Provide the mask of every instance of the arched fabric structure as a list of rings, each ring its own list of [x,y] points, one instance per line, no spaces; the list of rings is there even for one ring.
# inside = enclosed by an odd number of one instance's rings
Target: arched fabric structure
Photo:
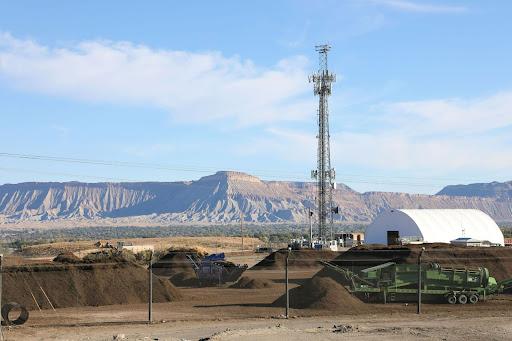
[[[452,240],[462,237],[472,238],[485,241],[489,241],[494,244],[504,245],[504,237],[498,226],[491,217],[479,210],[473,209],[393,209],[384,212],[377,217],[372,224],[367,227],[365,235],[365,242],[369,244],[387,244],[390,236],[409,239],[413,240],[417,238],[422,240],[427,243],[448,243]]]

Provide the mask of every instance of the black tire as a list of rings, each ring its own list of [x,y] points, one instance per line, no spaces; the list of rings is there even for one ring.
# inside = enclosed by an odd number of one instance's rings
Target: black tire
[[[466,304],[468,300],[468,297],[464,294],[460,294],[458,298],[458,303],[461,304]]]
[[[15,302],[10,302],[1,307],[1,314],[4,320],[6,325],[21,325],[25,323],[28,319],[29,318],[29,314],[26,308],[22,305]],[[21,310],[20,315],[14,320],[10,320],[9,317],[9,313],[13,308],[17,308]]]
[[[479,296],[476,294],[472,294],[469,298],[469,302],[472,304],[474,304],[478,303],[479,299]]]
[[[450,304],[456,304],[457,302],[457,297],[453,295],[449,295],[447,298],[447,302]]]

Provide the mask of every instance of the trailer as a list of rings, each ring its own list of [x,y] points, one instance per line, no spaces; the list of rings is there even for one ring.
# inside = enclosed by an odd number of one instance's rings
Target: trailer
[[[422,296],[425,301],[440,302],[446,302],[450,304],[464,304],[468,303],[475,304],[491,295],[499,293],[512,288],[512,279],[499,282],[489,274],[488,269],[483,267],[476,268],[456,267],[444,267],[436,263],[421,265],[422,278],[421,287]],[[357,271],[352,271],[347,268],[339,266],[330,262],[322,262],[325,266],[342,274],[343,281],[346,288],[356,296],[366,301],[375,302],[407,302],[416,301],[418,290],[418,265],[412,264],[399,264],[390,262]]]

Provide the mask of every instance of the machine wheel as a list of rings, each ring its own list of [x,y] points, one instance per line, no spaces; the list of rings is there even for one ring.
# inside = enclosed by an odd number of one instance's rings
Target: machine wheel
[[[457,300],[456,296],[452,295],[449,295],[447,298],[447,302],[450,304],[454,304],[458,301]]]
[[[460,304],[466,304],[468,300],[468,297],[464,294],[460,294],[458,298],[459,305]]]
[[[472,304],[476,304],[479,300],[479,296],[476,294],[472,294],[469,298],[469,302]]]

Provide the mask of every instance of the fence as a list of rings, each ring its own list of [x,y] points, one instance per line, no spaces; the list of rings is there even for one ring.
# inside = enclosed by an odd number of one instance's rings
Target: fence
[[[22,306],[10,306],[11,311],[4,318],[3,337],[7,339],[17,339],[34,330],[48,330],[52,328],[76,328],[154,324],[185,320],[201,322],[219,319],[283,318],[298,316],[337,316],[379,314],[418,314],[418,294],[422,294],[423,314],[460,314],[465,312],[488,311],[491,305],[494,311],[512,311],[512,297],[507,294],[512,285],[512,249],[457,247],[434,245],[422,252],[422,245],[413,245],[408,248],[375,248],[361,247],[343,252],[308,250],[282,250],[271,253],[257,253],[251,250],[208,255],[190,249],[161,253],[155,258],[138,258],[112,250],[79,256],[72,253],[42,257],[30,257],[14,252],[3,255],[0,285],[2,306],[15,302]],[[21,307],[25,307],[29,315],[25,324],[15,326],[26,318]]]

